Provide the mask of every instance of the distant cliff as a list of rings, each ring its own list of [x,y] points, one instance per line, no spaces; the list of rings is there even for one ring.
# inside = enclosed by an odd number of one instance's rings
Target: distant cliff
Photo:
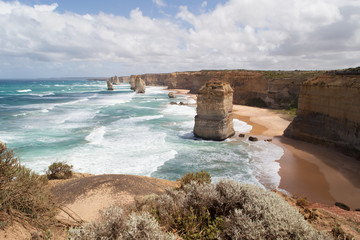
[[[360,159],[360,76],[359,71],[355,70],[334,71],[326,73],[305,82],[302,86],[298,105],[297,116],[289,126],[284,133],[285,136],[335,147],[341,150],[345,153]]]
[[[166,73],[158,74],[144,74],[139,76],[146,81],[146,85],[160,85],[167,86],[171,89],[189,89],[191,93],[197,94],[200,88],[208,81],[215,78],[224,81],[229,82],[234,92],[234,104],[239,104],[264,107],[277,108],[287,108],[291,106],[296,106],[300,90],[301,84],[310,78],[319,75],[320,72],[314,71],[260,71],[238,70],[201,70],[203,71]]]

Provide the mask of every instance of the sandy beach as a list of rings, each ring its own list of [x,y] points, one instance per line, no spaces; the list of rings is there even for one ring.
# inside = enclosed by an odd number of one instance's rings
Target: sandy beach
[[[330,148],[288,138],[282,136],[283,132],[291,121],[287,119],[284,115],[272,110],[246,106],[238,105],[234,105],[233,110],[234,118],[241,120],[253,126],[252,130],[248,135],[258,136],[260,139],[265,138],[273,138],[273,143],[283,148],[284,154],[279,160],[280,166],[279,175],[281,176],[281,180],[279,188],[295,196],[304,197],[311,201],[327,204],[333,204],[336,202],[342,202],[348,205],[351,209],[360,208],[360,162]],[[175,91],[179,94],[187,94],[191,97],[196,100],[196,94],[188,94],[189,90],[179,89],[168,89],[171,91]]]

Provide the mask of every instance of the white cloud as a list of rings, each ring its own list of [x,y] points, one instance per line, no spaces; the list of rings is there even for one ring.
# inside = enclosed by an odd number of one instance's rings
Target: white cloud
[[[205,8],[207,5],[208,4],[207,1],[203,1],[201,5],[201,8]]]
[[[162,7],[166,6],[166,4],[164,0],[153,0],[153,1],[157,6]]]
[[[185,6],[180,7],[175,18],[157,19],[144,16],[140,9],[133,9],[128,17],[102,13],[95,15],[86,14],[82,15],[70,12],[60,13],[56,12],[57,4],[28,6],[17,2],[4,2],[0,0],[0,72],[11,74],[10,69],[18,73],[22,65],[33,66],[36,72],[48,68],[49,75],[55,66],[67,66],[64,71],[69,74],[80,74],[74,70],[82,70],[73,66],[78,63],[88,67],[88,71],[102,72],[92,67],[103,63],[103,73],[118,68],[126,74],[146,72],[164,72],[186,70],[234,68],[267,69],[324,69],[339,68],[359,65],[360,50],[360,5],[358,0],[259,0],[255,1],[245,0],[230,0],[224,4],[218,4],[214,10],[196,15]],[[158,5],[165,2],[155,1]],[[62,72],[60,68],[56,73]]]

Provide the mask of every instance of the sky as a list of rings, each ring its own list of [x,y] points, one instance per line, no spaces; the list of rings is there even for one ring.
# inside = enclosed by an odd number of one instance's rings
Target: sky
[[[106,77],[115,75],[124,76],[134,74],[200,70],[205,69],[291,70],[319,70],[338,69],[360,66],[360,0],[192,0],[88,0],[84,1],[66,0],[24,0],[14,1],[0,0],[0,78],[73,77]]]

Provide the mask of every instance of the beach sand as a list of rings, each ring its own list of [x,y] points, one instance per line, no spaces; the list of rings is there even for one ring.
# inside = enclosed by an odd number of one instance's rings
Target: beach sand
[[[280,167],[279,174],[281,178],[279,188],[297,197],[305,197],[310,201],[333,205],[336,202],[341,202],[346,204],[353,210],[360,207],[360,162],[330,148],[292,139],[282,136],[284,131],[291,122],[286,116],[273,110],[239,105],[233,105],[233,117],[247,123],[253,127],[249,135],[257,136],[261,139],[273,138],[273,143],[283,148],[285,154],[279,159]],[[196,94],[188,94],[189,90],[177,89],[168,89],[171,91],[175,91],[179,94],[187,94],[191,97],[196,100]]]

